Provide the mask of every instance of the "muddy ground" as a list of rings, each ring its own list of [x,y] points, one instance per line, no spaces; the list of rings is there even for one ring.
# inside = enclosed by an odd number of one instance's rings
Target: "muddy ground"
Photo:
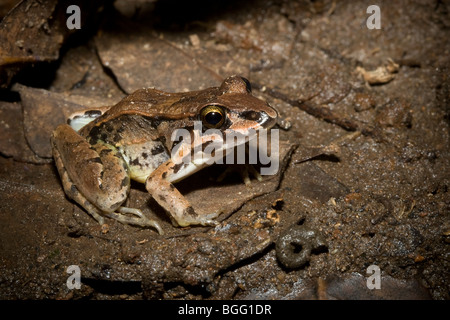
[[[216,1],[131,1],[80,1],[82,29],[67,29],[67,1],[24,1],[5,16],[0,25],[0,192],[0,299],[399,299],[449,299],[450,199],[449,195],[450,45],[448,38],[450,26],[450,1],[375,1],[381,11],[381,29],[368,29],[366,22],[372,14],[365,12],[372,1]],[[134,184],[127,205],[142,209],[145,214],[159,220],[166,235],[160,236],[152,229],[123,225],[108,219],[102,227],[64,194],[51,154],[49,139],[52,130],[71,112],[87,106],[111,105],[140,87],[154,87],[166,91],[189,91],[220,85],[223,79],[235,73],[250,79],[254,93],[276,107],[285,121],[280,126],[280,173],[245,186],[238,175],[232,174],[221,182],[215,181],[225,167],[216,165],[201,171],[176,185],[198,210],[222,209],[219,227],[175,228],[142,185]],[[77,264],[81,272],[81,289],[68,289],[68,266]],[[368,267],[374,265],[380,269],[381,289],[368,289]],[[331,145],[334,151],[318,156],[317,149]],[[12,0],[0,8],[3,15],[15,4]]]

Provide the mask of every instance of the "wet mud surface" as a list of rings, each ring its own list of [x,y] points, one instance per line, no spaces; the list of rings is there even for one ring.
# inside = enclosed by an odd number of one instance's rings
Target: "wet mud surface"
[[[81,1],[80,7],[87,17],[79,31],[65,29],[67,2],[46,1],[25,1],[4,17],[0,24],[0,288],[1,299],[449,299],[450,196],[449,92],[450,46],[448,39],[450,3],[431,1],[377,1],[381,9],[381,29],[367,29],[367,1],[344,2],[324,1],[276,1],[188,2],[175,9],[172,1],[137,1],[133,4]],[[140,87],[153,87],[166,91],[190,91],[219,85],[224,78],[237,73],[251,80],[254,94],[267,100],[291,126],[280,127],[280,169],[278,174],[244,186],[237,172],[217,181],[226,166],[216,165],[203,170],[178,183],[177,187],[201,213],[213,209],[223,211],[216,228],[194,227],[174,228],[165,213],[146,191],[144,185],[134,184],[126,206],[140,208],[147,216],[158,220],[166,234],[160,236],[154,230],[124,225],[108,219],[103,227],[66,196],[52,159],[49,138],[53,129],[75,110],[113,104]],[[70,265],[80,266],[82,289],[70,290],[66,284]],[[369,289],[367,285],[372,265],[379,267],[381,289]]]

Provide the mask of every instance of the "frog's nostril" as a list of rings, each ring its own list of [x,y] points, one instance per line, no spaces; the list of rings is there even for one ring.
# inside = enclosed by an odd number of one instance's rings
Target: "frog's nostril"
[[[268,129],[272,128],[275,124],[277,120],[277,117],[273,117],[269,114],[265,113],[261,113],[261,117],[260,121],[258,121],[261,126],[266,129]]]

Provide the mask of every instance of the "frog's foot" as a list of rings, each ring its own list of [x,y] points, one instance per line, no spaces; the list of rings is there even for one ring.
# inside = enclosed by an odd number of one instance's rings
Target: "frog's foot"
[[[198,220],[198,224],[202,225],[203,226],[215,226],[219,225],[219,222],[215,220],[220,214],[221,213],[213,213],[206,215],[201,215],[203,216],[199,219]]]
[[[97,208],[87,201],[80,195],[82,194],[77,193],[77,197],[76,195],[73,199],[78,202],[80,199],[80,202],[84,204],[84,207],[87,212],[101,225],[102,225],[106,222],[104,222],[104,218],[100,213],[100,212]]]
[[[217,182],[222,182],[230,173],[235,172],[237,171],[240,175],[243,181],[246,186],[250,186],[251,185],[251,181],[250,174],[254,177],[259,181],[260,181],[264,180],[260,173],[256,170],[254,166],[250,164],[244,164],[242,165],[232,165],[228,166],[224,172],[217,178]]]
[[[221,214],[219,213],[215,213],[198,215],[198,214],[191,212],[187,213],[180,217],[176,217],[172,216],[171,219],[174,226],[179,227],[195,226],[197,225],[214,227],[220,224],[219,222],[214,220]]]
[[[138,225],[142,227],[151,227],[155,228],[160,235],[163,235],[164,233],[158,222],[150,219],[145,216],[140,209],[124,207],[120,207],[116,212],[112,212],[104,215],[110,218],[114,219],[124,224]]]

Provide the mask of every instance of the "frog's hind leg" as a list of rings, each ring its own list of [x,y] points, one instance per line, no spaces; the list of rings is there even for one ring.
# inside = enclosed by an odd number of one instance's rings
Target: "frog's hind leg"
[[[99,210],[93,205],[81,194],[73,183],[70,179],[68,174],[63,165],[59,152],[56,150],[54,150],[54,156],[57,168],[61,178],[63,188],[67,196],[79,204],[100,224],[104,224],[104,219],[101,215]]]
[[[68,125],[60,125],[54,132],[51,140],[54,158],[67,196],[78,203],[100,223],[104,223],[104,215],[113,218],[123,223],[155,227],[161,234],[161,229],[157,223],[145,217],[142,212],[120,209],[128,196],[130,188],[130,179],[127,166],[117,149],[100,141],[93,146],[89,143]],[[135,217],[122,216],[122,213],[134,213]]]
[[[107,217],[112,218],[124,224],[138,225],[143,227],[147,226],[152,227],[156,229],[160,235],[164,234],[164,233],[159,223],[146,217],[140,209],[134,208],[125,207],[121,207],[115,211],[117,212],[113,212],[106,214]],[[129,214],[135,215],[135,217],[127,215]]]
[[[124,207],[119,207],[116,212],[106,213],[103,215],[118,221],[124,224],[137,225],[143,227],[154,227],[160,235],[163,235],[164,233],[159,223],[146,217],[140,209]],[[60,173],[63,186],[65,193],[72,199],[83,207],[98,223],[102,225],[105,223],[104,218],[100,210],[90,203],[78,190],[69,177],[63,166],[59,163],[57,166]],[[62,160],[60,158],[56,158],[57,162]],[[132,214],[136,217],[129,216],[126,214]]]

